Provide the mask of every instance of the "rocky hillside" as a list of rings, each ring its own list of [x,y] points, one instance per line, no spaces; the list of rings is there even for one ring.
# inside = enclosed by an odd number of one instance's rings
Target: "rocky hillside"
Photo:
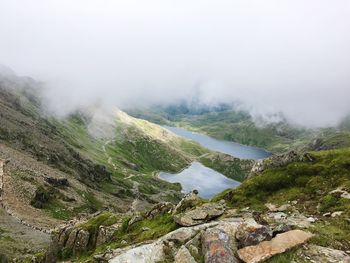
[[[189,165],[193,160],[198,160],[230,177],[243,180],[249,172],[249,164],[242,163],[237,159],[231,159],[203,148],[197,143],[181,138],[150,122],[134,118],[121,111],[90,108],[81,109],[63,118],[58,118],[48,113],[41,97],[42,91],[41,84],[29,78],[16,76],[12,73],[0,76],[0,159],[9,161],[3,168],[3,185],[1,193],[2,214],[10,215],[11,222],[0,221],[1,238],[0,243],[0,252],[11,257],[24,257],[44,249],[48,242],[50,229],[73,218],[84,218],[88,215],[103,210],[108,210],[114,213],[131,213],[149,208],[155,203],[166,201],[176,203],[182,198],[181,185],[168,183],[157,178],[156,174],[160,171],[177,172]],[[12,230],[15,224],[23,231],[23,236]],[[33,240],[28,241],[28,236],[33,236]]]
[[[136,212],[128,215],[117,213],[99,213],[86,220],[74,221],[57,228],[52,234],[52,243],[46,255],[40,257],[48,262],[54,262],[58,260],[68,260],[82,262],[113,262],[117,263],[160,262],[192,263],[239,262],[350,262],[350,181],[349,172],[350,148],[304,153],[291,152],[257,162],[249,178],[238,188],[221,193],[209,201],[199,198],[196,191],[187,195],[177,205],[167,202],[161,202],[144,212]]]
[[[350,253],[347,249],[347,236],[350,232],[332,232],[335,236],[327,236],[327,232],[331,230],[336,231],[334,221],[344,220],[340,212],[334,212],[327,215],[313,215],[298,208],[299,200],[294,200],[281,205],[269,203],[264,203],[264,208],[259,210],[248,207],[242,208],[234,208],[227,204],[225,200],[208,202],[201,199],[194,192],[189,194],[176,205],[169,203],[159,203],[146,212],[125,216],[118,214],[102,213],[82,222],[74,222],[56,229],[52,235],[53,239],[51,248],[45,256],[47,262],[54,262],[58,260],[68,260],[90,262],[136,263],[151,262],[200,263],[231,262],[350,262]],[[323,228],[328,225],[327,229]]]

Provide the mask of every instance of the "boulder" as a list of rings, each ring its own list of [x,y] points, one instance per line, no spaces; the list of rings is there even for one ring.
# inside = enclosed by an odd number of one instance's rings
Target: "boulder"
[[[308,246],[298,253],[301,257],[306,259],[307,260],[311,259],[313,263],[314,262],[318,262],[339,263],[350,263],[350,256],[343,251],[316,245],[308,245]]]
[[[337,217],[342,215],[343,213],[343,211],[335,211],[337,212],[333,212],[331,215],[331,217]]]
[[[273,234],[274,238],[277,234],[279,234],[290,231],[291,230],[292,230],[291,226],[290,226],[286,224],[280,224],[276,226],[273,229]]]
[[[180,248],[176,254],[174,258],[174,263],[196,263],[195,259],[192,256],[186,247],[184,245],[180,247]]]
[[[177,231],[171,232],[168,237],[168,241],[172,241],[178,244],[183,244],[188,241],[193,237],[196,235],[196,231],[190,228],[181,228]]]
[[[239,261],[235,256],[231,248],[231,238],[226,232],[221,229],[216,228],[208,229],[202,234],[202,249],[204,257],[204,263],[214,263],[218,262],[223,263],[238,263]]]
[[[174,219],[176,223],[182,226],[192,226],[207,222],[218,217],[224,213],[225,209],[225,205],[222,203],[208,203],[198,207],[180,214],[174,215]]]
[[[262,262],[267,259],[277,254],[283,253],[288,250],[296,246],[304,243],[313,236],[311,233],[300,230],[292,230],[278,235],[270,241],[264,241],[254,246],[248,246],[238,250],[238,254],[241,260],[247,263],[255,263]]]
[[[198,191],[194,191],[188,194],[178,203],[173,211],[173,214],[177,214],[185,211],[194,207],[199,204],[201,200],[198,196]]]
[[[238,247],[241,248],[243,247],[255,245],[265,240],[271,240],[273,236],[273,232],[269,226],[261,225],[254,225],[243,223],[238,228],[236,232],[235,236],[238,241]]]

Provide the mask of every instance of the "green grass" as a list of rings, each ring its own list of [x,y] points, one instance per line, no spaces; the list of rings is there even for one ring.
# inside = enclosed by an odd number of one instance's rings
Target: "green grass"
[[[350,217],[350,200],[329,194],[329,192],[339,187],[343,187],[349,191],[350,189],[350,148],[341,149],[316,152],[310,153],[314,161],[302,162],[294,162],[284,167],[266,170],[261,174],[247,180],[239,187],[235,189],[226,191],[217,195],[213,200],[226,199],[229,206],[241,208],[249,206],[253,209],[261,211],[266,210],[265,203],[273,203],[279,205],[287,203],[288,201],[297,200],[296,208],[303,213],[316,216],[322,218],[322,214],[326,212],[343,211],[344,213],[339,217],[334,219],[330,218],[324,221],[322,220],[315,224],[313,228],[309,228],[318,235],[313,239],[316,244],[331,246],[335,248],[349,250],[350,246],[350,225],[344,220]]]

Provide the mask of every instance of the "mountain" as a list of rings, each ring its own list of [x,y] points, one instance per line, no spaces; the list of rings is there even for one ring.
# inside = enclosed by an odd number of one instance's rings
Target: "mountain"
[[[8,219],[0,222],[1,235],[0,244],[0,253],[5,253],[11,257],[30,255],[45,248],[49,239],[48,231],[56,226],[74,218],[81,218],[104,209],[114,213],[131,213],[147,209],[155,203],[167,201],[175,203],[182,198],[181,186],[161,180],[156,176],[159,171],[178,172],[196,160],[223,173],[229,177],[242,180],[247,176],[250,165],[249,161],[241,162],[236,158],[213,152],[202,147],[197,143],[182,138],[153,123],[132,117],[117,109],[107,110],[93,107],[79,109],[65,117],[57,117],[47,111],[41,94],[43,89],[40,83],[26,77],[19,77],[13,74],[3,74],[0,78],[0,160],[10,160],[4,166],[4,190],[2,194],[2,215]],[[16,235],[16,227],[24,230],[26,238]],[[25,222],[28,226],[24,226],[19,222]]]

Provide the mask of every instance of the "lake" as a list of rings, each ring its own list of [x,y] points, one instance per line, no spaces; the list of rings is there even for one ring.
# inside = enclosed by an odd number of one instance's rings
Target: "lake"
[[[195,189],[199,191],[199,196],[208,199],[228,188],[234,188],[240,185],[240,182],[234,180],[226,177],[222,174],[205,166],[198,162],[193,162],[190,166],[179,173],[173,174],[165,172],[161,172],[158,176],[162,179],[173,183],[177,182],[181,184],[184,192],[189,192]],[[162,127],[180,136],[197,142],[208,149],[228,154],[241,159],[263,159],[269,157],[271,154],[263,149],[244,145],[228,141],[219,140],[205,135],[191,132],[181,128],[166,126]]]
[[[190,131],[181,128],[168,126],[161,126],[166,129],[178,135],[192,140],[197,142],[203,146],[211,150],[220,152],[225,153],[238,158],[243,159],[263,159],[269,157],[271,154],[264,149],[248,146],[233,142],[229,141],[219,140],[202,134],[194,133]]]
[[[232,188],[237,187],[241,183],[232,179],[226,177],[222,174],[205,166],[198,162],[193,162],[189,167],[185,169],[181,172],[177,174],[173,174],[165,172],[160,172],[159,177],[164,180],[173,183],[177,182],[181,184],[184,192],[188,193],[195,189],[199,191],[199,195],[203,198],[209,199],[215,195],[215,194],[219,193],[228,188]]]

